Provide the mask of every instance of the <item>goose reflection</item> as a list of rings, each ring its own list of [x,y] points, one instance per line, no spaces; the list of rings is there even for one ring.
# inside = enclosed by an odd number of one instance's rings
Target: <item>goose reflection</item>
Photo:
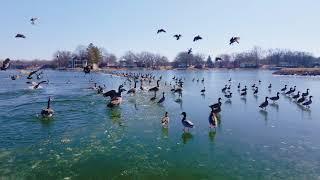
[[[182,140],[184,144],[185,144],[193,138],[193,135],[189,132],[184,132],[182,135]]]
[[[267,123],[268,117],[268,111],[267,111],[263,109],[262,108],[259,112],[264,118],[264,119]]]
[[[270,106],[275,108],[278,113],[279,111],[279,105],[276,103],[270,103]]]
[[[121,113],[121,109],[119,107],[115,107],[117,108],[114,108],[110,110],[108,110],[108,113],[111,120],[113,124],[118,124],[120,126],[124,126],[123,121],[122,123]]]
[[[241,97],[241,99],[244,103],[245,105],[247,101],[246,97]]]
[[[216,134],[216,130],[214,129],[215,130],[210,130],[208,134],[209,140],[212,142],[214,142]]]
[[[164,138],[168,138],[169,129],[167,128],[162,127],[162,135]]]

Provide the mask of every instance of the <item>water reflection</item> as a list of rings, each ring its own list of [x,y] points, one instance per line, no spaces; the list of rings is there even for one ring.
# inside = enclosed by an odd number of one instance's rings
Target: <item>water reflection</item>
[[[182,140],[184,144],[185,144],[193,138],[193,135],[189,132],[184,132],[182,135]]]
[[[216,134],[216,129],[210,129],[209,133],[208,134],[209,138],[211,142],[215,142],[214,141]]]
[[[270,106],[276,109],[276,112],[279,112],[279,105],[276,103],[271,103]]]
[[[121,115],[121,111],[120,107],[115,107],[107,111],[111,120],[112,123],[115,124],[119,124],[117,125],[122,126],[124,125],[122,121]]]
[[[169,131],[168,128],[166,128],[162,127],[162,135],[164,138],[168,138],[168,137],[169,133],[168,135]]]
[[[264,117],[264,121],[267,122],[268,120],[268,111],[266,110],[262,110],[262,109],[258,112]]]

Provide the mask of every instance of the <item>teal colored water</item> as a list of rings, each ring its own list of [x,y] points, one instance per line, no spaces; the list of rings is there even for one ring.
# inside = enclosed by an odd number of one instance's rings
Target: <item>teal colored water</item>
[[[320,179],[320,114],[319,110],[320,78],[313,77],[273,76],[271,71],[225,70],[217,71],[154,71],[157,76],[162,75],[164,80],[169,82],[173,76],[185,78],[182,103],[174,102],[177,96],[170,92],[171,86],[164,87],[163,81],[159,90],[167,92],[165,101],[162,106],[149,101],[153,93],[139,91],[135,96],[123,94],[124,100],[120,107],[112,109],[107,108],[107,99],[89,89],[93,84],[90,80],[106,85],[107,89],[116,89],[124,79],[100,73],[88,75],[78,72],[45,71],[44,79],[49,79],[50,83],[37,90],[29,90],[25,77],[13,81],[8,77],[16,71],[0,72],[0,179],[10,178],[15,179],[142,179],[309,179]],[[314,98],[310,110],[306,110],[282,94],[278,103],[268,107],[266,111],[261,111],[258,107],[264,100],[265,96],[274,96],[286,83],[290,86],[297,85],[298,90],[303,91],[309,87]],[[223,98],[222,104],[221,121],[215,132],[209,130],[208,116],[210,111],[208,105],[216,102],[219,97]],[[52,106],[55,111],[54,117],[50,120],[43,119],[39,116],[41,109],[45,107],[48,96],[53,97]],[[189,134],[182,131],[181,111],[186,111],[189,119],[196,125]],[[231,77],[233,97],[231,102],[226,102],[221,90]],[[247,99],[241,98],[236,87],[238,82],[249,87]],[[162,129],[160,122],[166,110],[170,114],[170,124],[168,129]],[[251,88],[252,83],[258,84],[258,80],[263,81],[259,86],[259,95],[254,98]],[[190,81],[194,78],[205,78],[204,84]],[[205,85],[206,89],[205,96],[201,96],[200,91]],[[271,82],[273,86],[272,91],[268,91],[267,87]],[[65,84],[69,79],[72,84]],[[129,89],[128,85],[124,88]]]

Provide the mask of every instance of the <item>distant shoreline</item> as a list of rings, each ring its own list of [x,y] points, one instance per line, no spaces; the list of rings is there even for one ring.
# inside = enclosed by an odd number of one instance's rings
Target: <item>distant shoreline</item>
[[[319,76],[320,74],[320,68],[284,68],[280,70],[274,72],[273,74],[278,75],[291,75],[308,76]]]

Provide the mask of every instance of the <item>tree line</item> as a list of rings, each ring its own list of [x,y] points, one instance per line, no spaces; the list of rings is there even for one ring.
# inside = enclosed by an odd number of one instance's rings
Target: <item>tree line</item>
[[[191,67],[200,69],[203,68],[236,68],[243,67],[258,68],[265,65],[285,67],[312,67],[320,65],[320,58],[315,57],[310,53],[299,51],[294,51],[282,49],[275,49],[263,50],[259,47],[255,47],[251,50],[239,53],[227,54],[221,54],[214,57],[208,56],[201,54],[196,54],[185,52],[178,53],[171,63],[166,56],[149,52],[141,52],[137,53],[130,51],[119,57],[112,53],[110,53],[106,50],[91,43],[86,46],[80,45],[73,51],[59,51],[55,52],[51,61],[38,60],[30,61],[17,60],[12,62],[13,68],[21,68],[21,69],[32,66],[43,66],[49,68],[66,68],[75,67],[75,61],[78,68],[87,65],[91,65],[96,64],[99,68],[112,67],[137,67],[158,69],[162,67],[185,68],[189,68]]]

